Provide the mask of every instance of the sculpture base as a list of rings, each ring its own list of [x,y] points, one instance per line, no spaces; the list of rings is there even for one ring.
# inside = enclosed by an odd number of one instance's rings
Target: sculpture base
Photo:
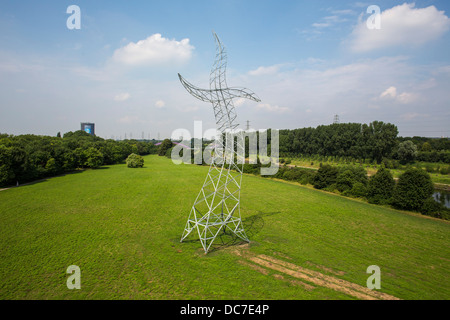
[[[197,233],[199,239],[206,254],[210,250],[211,246],[216,239],[226,235],[231,237],[235,236],[243,241],[250,242],[245,232],[240,218],[233,217],[222,220],[211,220],[207,217],[203,217],[198,221],[188,219],[187,223],[180,242],[183,242],[193,231]],[[221,242],[223,246],[224,244],[223,238]]]

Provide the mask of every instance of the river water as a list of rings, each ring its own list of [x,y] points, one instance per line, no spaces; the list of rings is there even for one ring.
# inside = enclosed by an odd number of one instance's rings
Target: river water
[[[433,197],[436,201],[441,203],[448,208],[450,208],[450,193],[449,191],[439,190],[435,190]]]

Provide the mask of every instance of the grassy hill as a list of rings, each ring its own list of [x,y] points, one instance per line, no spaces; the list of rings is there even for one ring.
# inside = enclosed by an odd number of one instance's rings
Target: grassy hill
[[[447,273],[450,268],[450,223],[377,206],[292,184],[248,175],[244,176],[241,197],[241,213],[251,244],[243,244],[223,236],[224,244],[205,256],[198,240],[179,242],[192,203],[201,187],[208,168],[194,165],[175,165],[166,157],[146,156],[144,169],[133,169],[118,165],[71,174],[0,192],[0,268],[1,272],[0,299],[394,299],[450,299],[450,281]],[[370,291],[366,287],[367,269],[372,264],[381,268],[381,290]],[[68,290],[66,268],[75,264],[81,268],[81,290]]]

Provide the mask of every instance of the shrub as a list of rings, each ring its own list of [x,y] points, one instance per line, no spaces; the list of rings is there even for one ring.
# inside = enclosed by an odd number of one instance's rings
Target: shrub
[[[385,168],[392,169],[393,169],[394,166],[393,165],[392,161],[386,158],[383,158],[382,163],[383,164]]]
[[[353,184],[352,189],[344,193],[344,195],[347,195],[355,197],[359,197],[363,198],[367,196],[367,189],[366,185],[360,182],[357,182]]]
[[[323,189],[332,185],[336,183],[336,181],[338,173],[338,169],[335,167],[328,165],[322,165],[318,170],[314,177],[313,182],[314,188],[319,189]]]
[[[447,167],[443,166],[440,168],[440,174],[445,175],[449,174],[450,170],[448,169],[450,169],[447,165]]]
[[[144,165],[144,158],[141,156],[134,153],[133,153],[129,155],[126,160],[127,167],[132,168],[142,168]]]
[[[434,200],[431,196],[425,200],[420,210],[420,213],[430,216],[440,218],[440,212],[444,210],[444,209],[443,205]]]
[[[315,174],[312,172],[308,170],[305,170],[302,176],[299,181],[300,183],[300,184],[304,185],[309,184],[313,185],[314,181],[313,179],[314,179]]]
[[[296,180],[297,180],[299,176],[298,176],[297,172],[291,169],[289,169],[284,172],[282,176],[282,179],[291,181]]]
[[[400,176],[394,191],[393,198],[393,205],[397,208],[401,209],[419,211],[425,202],[434,192],[434,187],[431,179],[428,173],[420,169],[414,168],[409,168]]]
[[[336,183],[333,183],[327,186],[328,187],[323,188],[323,190],[331,192],[335,192],[337,189]]]
[[[246,173],[258,175],[260,172],[260,164],[259,166],[256,164],[251,164],[245,163],[243,167],[243,172]]]
[[[338,174],[336,181],[336,185],[337,189],[341,192],[345,192],[352,189],[354,181],[354,177],[352,172],[349,170],[344,170]]]
[[[165,157],[169,158],[170,160],[172,156],[172,151],[174,147],[170,147],[172,148],[167,149],[165,155]],[[181,150],[180,151],[181,153]]]
[[[426,164],[425,168],[428,173],[434,173],[435,170],[433,165],[431,164]]]
[[[346,192],[350,194],[353,187],[355,183],[361,183],[366,188],[368,181],[366,172],[363,167],[355,166],[345,166],[340,169],[336,181],[336,186],[339,191],[343,193]]]
[[[387,204],[391,202],[391,201],[395,186],[395,182],[390,171],[384,168],[380,168],[375,175],[370,178],[368,185],[367,196],[369,203],[380,204]]]
[[[282,167],[284,168],[280,168],[279,172],[281,174],[274,176],[285,180],[294,181],[300,182],[302,184],[306,184],[311,183],[312,185],[312,178],[314,177],[314,173],[312,170],[308,169],[300,168],[296,167],[288,168]],[[282,172],[280,172],[281,169]]]

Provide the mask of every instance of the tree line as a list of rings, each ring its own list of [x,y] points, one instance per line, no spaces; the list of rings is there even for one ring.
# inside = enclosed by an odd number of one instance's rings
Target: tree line
[[[345,123],[326,125],[321,125],[315,128],[284,129],[279,131],[279,156],[289,158],[317,157],[321,159],[331,158],[335,159],[345,159],[345,162],[372,163],[380,163],[385,162],[386,167],[393,167],[388,160],[397,160],[401,165],[415,161],[450,163],[450,139],[446,138],[439,139],[422,137],[414,137],[410,138],[398,137],[398,129],[396,125],[379,121],[374,121],[368,124],[354,123]],[[166,139],[160,147],[160,155],[164,155],[173,146],[170,140]],[[267,129],[267,152],[270,156],[271,148],[271,129]],[[245,138],[245,156],[249,157],[249,139],[248,134]],[[190,142],[190,148],[195,148],[194,138]],[[202,150],[209,144],[202,141]],[[256,138],[259,142],[259,134],[257,130]],[[189,140],[182,143],[189,145]]]
[[[340,194],[348,197],[365,199],[370,203],[374,204],[391,206],[397,209],[417,212],[426,215],[447,220],[450,220],[450,210],[440,203],[436,202],[432,197],[434,190],[434,185],[428,173],[424,170],[412,167],[409,167],[399,178],[396,182],[388,168],[382,167],[375,175],[368,177],[366,170],[361,166],[350,165],[338,167],[329,165],[321,165],[318,170],[306,168],[292,167],[283,165],[272,178],[295,182],[305,185],[312,185],[314,188]],[[257,164],[244,164],[244,173],[259,175],[261,164],[259,161]]]
[[[97,168],[103,165],[122,163],[132,153],[143,155],[157,152],[157,147],[149,142],[130,140],[117,141],[110,139],[106,140],[100,137],[91,135],[83,131],[79,130],[74,132],[67,132],[63,136],[59,134],[55,137],[28,134],[15,136],[6,134],[0,134],[0,186],[13,185],[72,171],[78,168]]]
[[[375,121],[369,124],[351,123],[346,123],[326,125],[322,125],[315,128],[310,127],[290,130],[280,130],[279,147],[281,157],[296,157],[317,155],[325,157],[343,157],[356,160],[362,163],[368,160],[380,163],[385,159],[395,159],[405,163],[415,160],[429,162],[439,162],[450,163],[450,139],[446,138],[437,139],[421,137],[406,138],[398,136],[398,129],[396,125],[379,121]]]

